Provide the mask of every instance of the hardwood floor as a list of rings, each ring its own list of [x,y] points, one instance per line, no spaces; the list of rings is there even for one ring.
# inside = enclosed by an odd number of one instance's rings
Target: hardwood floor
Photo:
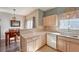
[[[17,42],[12,41],[9,47],[8,45],[6,48],[5,43],[5,41],[3,40],[1,41],[0,52],[20,52],[19,49],[20,44],[18,43],[21,41],[17,40]],[[42,47],[35,52],[59,52],[54,49],[46,45]]]
[[[35,52],[58,52],[58,51],[46,45],[42,47]]]
[[[5,41],[3,40],[1,40],[1,44],[0,42],[1,45],[0,48],[0,52],[15,52],[19,51],[19,40],[17,40],[17,42],[12,41],[10,45],[9,47],[9,44],[6,48],[5,43]]]

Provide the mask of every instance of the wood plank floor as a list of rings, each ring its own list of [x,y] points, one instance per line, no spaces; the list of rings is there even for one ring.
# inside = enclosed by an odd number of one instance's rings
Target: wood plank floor
[[[35,52],[58,52],[58,51],[52,48],[47,45],[46,45],[42,47]]]
[[[20,44],[18,43],[21,41],[17,40],[17,42],[11,42],[10,46],[5,47],[7,46],[5,46],[5,42],[6,41],[2,40],[0,46],[0,52],[20,52],[19,49]],[[42,47],[35,52],[59,52],[54,49],[46,45]]]

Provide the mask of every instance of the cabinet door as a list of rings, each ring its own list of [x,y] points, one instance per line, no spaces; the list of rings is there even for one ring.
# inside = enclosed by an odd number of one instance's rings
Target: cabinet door
[[[32,42],[28,42],[27,45],[27,52],[33,52],[34,50],[34,41],[30,41]]]
[[[67,12],[59,15],[59,19],[64,19],[62,20],[67,19],[71,19],[76,18],[76,15],[78,15],[78,11],[77,12],[75,11],[69,11],[71,12]],[[79,16],[78,16],[78,17],[79,17]]]
[[[48,21],[48,17],[44,17],[43,20],[43,24],[44,26],[48,26],[49,22]]]
[[[20,51],[23,52],[27,51],[27,47],[26,49],[27,43],[26,41],[21,35],[20,40]]]
[[[61,38],[63,37],[59,38],[58,37],[57,44],[57,49],[61,51],[66,51],[66,41]]]
[[[40,38],[36,39],[35,42],[36,46],[35,44],[35,50],[38,50],[39,49],[41,44],[40,43]]]
[[[77,10],[76,13],[76,18],[79,18],[79,10]]]
[[[74,16],[74,12],[70,11],[72,12],[67,12],[63,14],[65,16],[62,18],[67,19],[72,19]]]
[[[36,41],[35,40],[36,44],[35,50],[37,50],[42,47],[42,46],[46,44],[45,35],[44,33],[44,35],[40,35]]]
[[[70,42],[70,44],[69,51],[72,52],[79,52],[79,43],[74,42]]]
[[[43,21],[44,19],[44,26],[55,26],[56,25],[57,15],[53,15],[49,16],[44,17]]]
[[[47,35],[43,34],[41,36],[41,47],[46,44],[46,36]]]

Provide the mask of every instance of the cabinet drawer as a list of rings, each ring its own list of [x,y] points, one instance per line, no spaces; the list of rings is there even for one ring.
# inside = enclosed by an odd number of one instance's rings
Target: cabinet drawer
[[[32,40],[35,40],[40,39],[40,36],[35,36],[37,37],[33,37]]]
[[[27,43],[35,40],[40,39],[40,36],[34,36],[36,37],[29,38],[27,39]]]

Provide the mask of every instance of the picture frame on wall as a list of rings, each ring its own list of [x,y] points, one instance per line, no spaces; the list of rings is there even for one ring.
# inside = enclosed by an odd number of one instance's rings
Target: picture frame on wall
[[[20,27],[20,21],[18,20],[11,20],[10,23],[11,23],[11,27]]]

